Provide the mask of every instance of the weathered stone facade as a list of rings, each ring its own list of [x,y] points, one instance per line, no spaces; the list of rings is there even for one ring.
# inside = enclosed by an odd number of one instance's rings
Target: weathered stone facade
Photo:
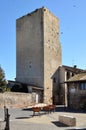
[[[44,74],[43,68],[44,64],[43,59],[43,27],[42,12],[43,11],[39,10],[35,12],[33,12],[21,18],[17,19],[17,25],[16,29],[17,37],[17,43],[16,50],[17,48],[17,53],[16,64],[17,62],[16,71],[16,80],[25,83],[29,83],[42,87],[44,86],[43,82]]]
[[[59,40],[59,22],[58,18],[53,15],[49,10],[43,7],[43,8],[37,10],[18,19],[17,20],[16,28],[17,38],[17,47],[16,45],[17,53],[17,58],[16,64],[17,62],[16,71],[16,81],[18,81],[24,83],[30,84],[44,88],[44,102],[46,103],[50,103],[52,102],[53,94],[53,89],[55,89],[53,85],[53,78],[55,81],[55,85],[58,77],[54,75],[55,74],[59,66],[59,65],[63,64],[61,62],[61,46]],[[56,85],[54,86],[57,87]]]
[[[86,71],[83,72],[78,74],[77,74],[69,79],[69,80],[66,81],[68,88],[67,86],[68,92],[67,98],[68,100],[68,107],[76,109],[81,109],[86,110]]]
[[[55,83],[57,84],[57,77],[55,74],[57,70],[59,65],[61,65],[61,46],[59,42],[59,22],[58,18],[55,17],[49,10],[45,9],[44,10],[44,94],[45,102],[51,102],[53,97],[53,91],[55,88],[53,87],[58,87],[53,83],[53,79],[55,79],[56,81]],[[55,93],[54,94],[55,96]],[[50,98],[47,98],[48,97]]]
[[[76,65],[72,67],[71,66],[67,66],[63,65],[59,67],[58,72],[58,82],[59,86],[58,84],[59,88],[58,86],[59,95],[58,98],[59,96],[58,102],[59,100],[59,104],[65,104],[63,105],[68,106],[68,98],[67,100],[68,91],[67,90],[68,86],[65,82],[72,77],[78,73],[80,73],[84,71],[84,70],[77,68]]]
[[[68,98],[67,96],[68,100],[68,107],[76,109],[82,109],[86,110],[86,90],[80,90],[80,82],[76,83],[69,83],[68,90]],[[85,83],[83,84],[86,84],[86,80]]]

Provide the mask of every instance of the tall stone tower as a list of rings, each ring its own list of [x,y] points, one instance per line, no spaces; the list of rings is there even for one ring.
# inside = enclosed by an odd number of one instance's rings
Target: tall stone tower
[[[43,7],[43,8],[38,9],[29,14],[26,15],[16,20],[16,34],[17,43],[16,48],[17,52],[16,56],[16,81],[18,81],[22,83],[31,84],[39,87],[44,88],[44,101],[45,103],[49,103],[52,102],[53,92],[53,81],[55,81],[56,83],[57,77],[52,78],[55,73],[60,65],[62,64],[61,61],[61,46],[59,40],[59,22],[58,18],[53,15],[47,8]]]

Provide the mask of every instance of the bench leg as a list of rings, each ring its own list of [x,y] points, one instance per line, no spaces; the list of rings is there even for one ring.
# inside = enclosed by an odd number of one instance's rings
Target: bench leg
[[[33,116],[35,116],[35,111],[33,111]]]
[[[40,116],[40,112],[38,112],[38,116]]]

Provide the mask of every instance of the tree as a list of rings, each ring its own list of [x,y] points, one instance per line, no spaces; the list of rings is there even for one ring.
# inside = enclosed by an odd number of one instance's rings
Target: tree
[[[5,74],[2,68],[1,67],[0,65],[0,92],[4,92],[6,89],[6,85]]]

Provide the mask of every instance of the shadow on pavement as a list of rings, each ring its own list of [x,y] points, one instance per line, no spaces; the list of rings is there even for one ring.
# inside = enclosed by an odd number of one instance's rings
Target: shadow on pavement
[[[26,111],[32,111],[32,108],[24,108],[21,110]]]
[[[28,119],[32,117],[33,116],[29,117],[17,117],[14,119]]]
[[[58,127],[69,127],[69,126],[62,123],[58,121],[53,121],[55,122],[51,122]]]
[[[72,129],[65,129],[68,130],[86,130],[86,128],[74,128]]]
[[[61,106],[63,107],[57,106],[56,108],[56,112],[68,112],[73,113],[71,112],[76,113],[86,113],[86,110],[81,110],[83,109],[78,110],[66,107]]]

